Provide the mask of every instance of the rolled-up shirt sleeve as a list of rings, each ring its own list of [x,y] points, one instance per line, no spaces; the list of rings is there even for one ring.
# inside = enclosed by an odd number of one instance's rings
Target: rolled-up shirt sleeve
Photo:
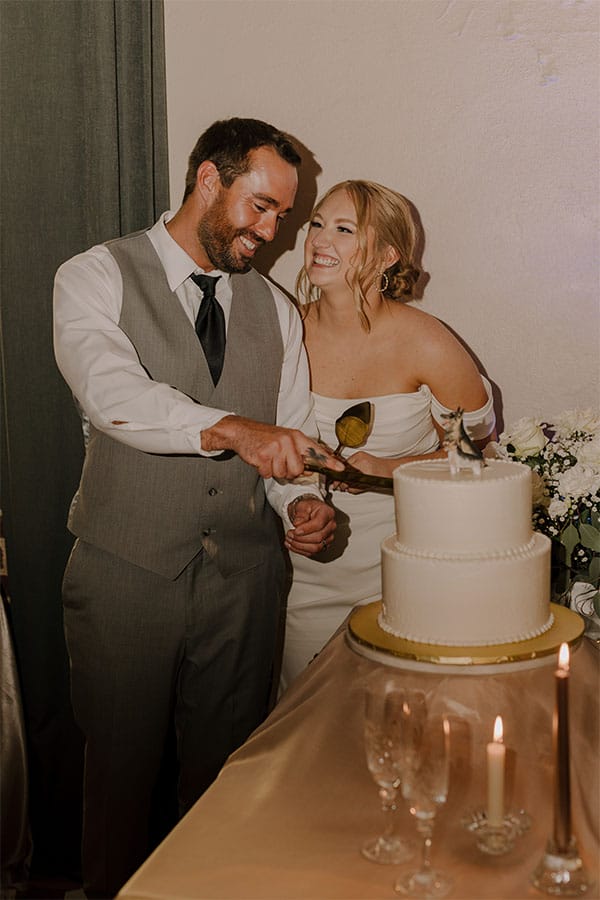
[[[296,310],[277,288],[271,285],[277,307],[284,348],[284,352],[277,408],[277,425],[300,430],[310,437],[317,438],[318,432],[313,410],[312,396],[310,392],[308,363],[303,343],[302,322]],[[265,479],[265,487],[268,500],[277,513],[282,517],[285,527],[290,529],[291,523],[287,514],[287,506],[295,497],[312,493],[319,499],[323,498],[317,482],[313,479],[302,483],[280,482],[273,479]]]
[[[152,381],[141,363],[134,346],[119,325],[123,290],[121,274],[116,262],[106,247],[100,245],[65,262],[56,273],[54,292],[54,346],[57,365],[80,407],[94,427],[120,442],[149,453],[217,456],[221,451],[204,451],[201,447],[201,433],[232,412],[201,405],[168,384]],[[278,288],[269,283],[275,303],[283,342],[283,359],[277,406],[276,423],[284,427],[298,429],[312,436],[318,435],[312,409],[307,360],[302,341],[302,323],[293,305]],[[302,492],[321,496],[318,486],[281,483],[265,479],[268,501],[290,527],[286,512],[288,503]]]
[[[78,402],[95,427],[113,438],[143,451],[155,453],[204,454],[200,445],[200,433],[230,413],[200,405],[173,387],[151,380],[140,362],[134,347],[119,325],[122,296],[121,272],[106,247],[98,246],[64,263],[57,272],[54,289],[54,349],[58,367]]]

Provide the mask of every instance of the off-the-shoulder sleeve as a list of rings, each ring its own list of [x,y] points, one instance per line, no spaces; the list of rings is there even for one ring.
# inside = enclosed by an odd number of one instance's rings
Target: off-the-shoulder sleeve
[[[480,375],[487,395],[487,402],[479,410],[465,412],[463,416],[463,422],[472,440],[483,440],[493,432],[495,425],[495,416],[491,384],[485,376]],[[434,420],[442,427],[446,424],[443,415],[452,411],[443,406],[432,393],[431,398],[431,414]]]

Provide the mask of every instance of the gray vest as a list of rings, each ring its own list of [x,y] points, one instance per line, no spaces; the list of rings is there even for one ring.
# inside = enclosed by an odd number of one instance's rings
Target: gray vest
[[[150,571],[174,579],[203,547],[225,577],[258,564],[279,545],[277,518],[265,499],[263,482],[254,469],[236,456],[226,460],[195,456],[151,454],[130,447],[91,428],[80,485],[69,515],[69,529],[78,537]],[[215,388],[199,340],[175,293],[171,292],[160,260],[144,231],[106,244],[122,272],[123,302],[119,325],[131,341],[144,368],[153,381],[169,384],[198,402],[270,424],[275,423],[283,353],[283,343],[273,295],[264,280],[255,271],[231,277],[233,295],[223,372]]]

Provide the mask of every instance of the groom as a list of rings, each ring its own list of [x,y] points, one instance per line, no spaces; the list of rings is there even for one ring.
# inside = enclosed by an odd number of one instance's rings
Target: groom
[[[335,526],[332,511],[315,488],[284,483],[303,473],[305,456],[316,453],[334,470],[343,466],[313,439],[308,377],[299,316],[285,296],[250,267],[257,249],[273,239],[294,202],[300,158],[290,138],[269,124],[248,118],[215,122],[199,139],[190,157],[183,202],[176,214],[166,212],[151,229],[95,247],[63,264],[55,281],[55,347],[58,366],[92,425],[82,477],[69,514],[69,528],[77,537],[65,574],[63,589],[65,630],[70,658],[74,711],[86,739],[83,856],[84,881],[89,896],[112,897],[147,855],[151,799],[172,717],[178,741],[180,813],[186,812],[216,776],[226,759],[266,717],[275,643],[284,585],[284,560],[276,514],[280,516],[296,551],[309,556],[331,541]]]

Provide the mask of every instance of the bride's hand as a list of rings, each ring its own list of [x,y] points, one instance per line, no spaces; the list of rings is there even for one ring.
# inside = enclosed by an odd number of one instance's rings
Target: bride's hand
[[[360,471],[365,474],[374,475],[388,475],[387,469],[382,464],[382,459],[372,455],[363,451],[360,451],[348,457],[345,461],[349,466]],[[331,483],[331,489],[354,494],[359,494],[365,492],[367,488],[352,486],[344,482],[335,481]]]
[[[362,472],[369,475],[386,476],[389,474],[387,464],[389,461],[363,451],[358,451],[347,458],[347,463]]]

